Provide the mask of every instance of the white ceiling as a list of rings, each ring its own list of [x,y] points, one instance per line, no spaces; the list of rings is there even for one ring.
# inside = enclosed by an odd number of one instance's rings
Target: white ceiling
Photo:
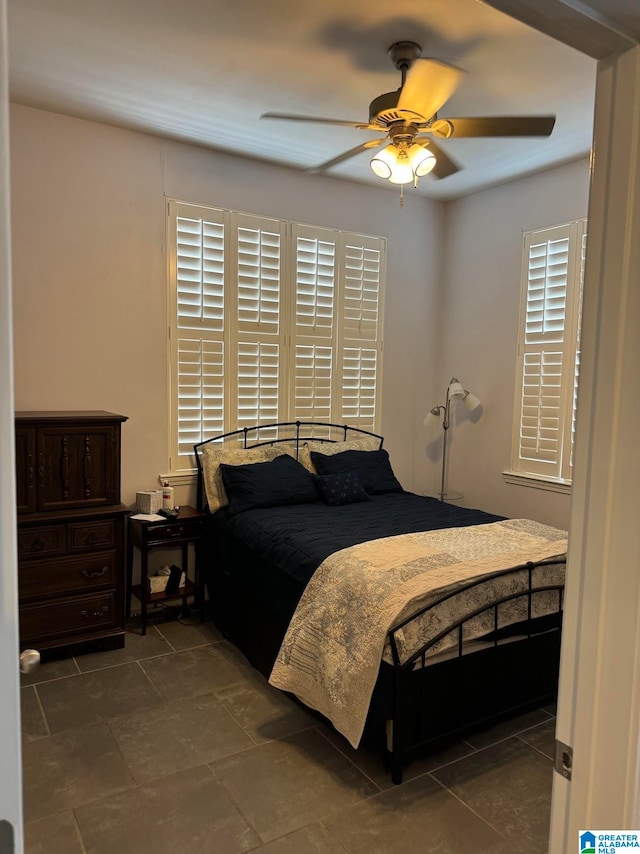
[[[587,154],[591,141],[596,61],[475,0],[397,0],[392,4],[358,0],[8,0],[11,100],[27,105],[192,142],[246,156],[308,169],[377,135],[353,128],[260,120],[260,113],[270,110],[366,122],[370,100],[399,86],[400,77],[387,56],[387,48],[398,39],[418,41],[425,55],[449,62],[468,72],[458,90],[440,112],[440,116],[556,114],[556,125],[550,138],[494,140],[446,140],[440,145],[464,167],[460,173],[439,181],[430,175],[421,180],[418,192],[432,198],[451,198]],[[366,152],[330,170],[334,176],[391,187],[371,173]]]

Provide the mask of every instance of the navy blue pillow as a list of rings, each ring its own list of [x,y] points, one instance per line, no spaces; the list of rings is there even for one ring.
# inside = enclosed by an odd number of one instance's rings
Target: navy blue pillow
[[[362,485],[356,471],[350,471],[333,474],[321,475],[316,476],[315,482],[325,504],[332,506],[342,505],[370,500],[369,496]]]
[[[319,502],[313,475],[299,463],[289,455],[281,455],[270,461],[236,466],[221,463],[220,467],[223,481],[229,500],[229,513],[234,514],[255,508]]]
[[[370,494],[379,494],[404,490],[396,478],[390,465],[388,452],[383,449],[375,451],[348,450],[334,455],[325,455],[318,452],[311,451],[311,458],[316,469],[320,475],[333,474],[350,471],[356,472],[364,489]]]

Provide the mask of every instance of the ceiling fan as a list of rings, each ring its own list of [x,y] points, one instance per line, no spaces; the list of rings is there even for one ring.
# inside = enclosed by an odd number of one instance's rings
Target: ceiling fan
[[[377,96],[369,105],[369,122],[361,122],[274,112],[264,113],[261,118],[340,125],[385,133],[383,137],[367,141],[307,171],[322,172],[366,150],[387,146],[371,160],[371,167],[375,174],[401,185],[431,172],[438,179],[446,178],[462,168],[433,139],[495,137],[549,136],[554,128],[555,116],[528,116],[456,117],[438,118],[438,112],[459,86],[465,72],[446,63],[433,59],[421,58],[422,49],[416,42],[402,41],[391,45],[388,52],[394,65],[401,73],[401,84],[398,90]]]

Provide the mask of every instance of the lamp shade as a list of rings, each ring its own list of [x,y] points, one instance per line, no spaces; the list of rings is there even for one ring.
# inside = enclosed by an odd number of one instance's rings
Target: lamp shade
[[[463,398],[466,393],[464,389],[457,379],[454,377],[450,382],[448,389],[449,398]]]
[[[392,171],[395,166],[397,158],[397,152],[396,147],[390,144],[380,151],[376,155],[370,162],[370,166],[373,172],[379,177],[387,179],[391,179]]]
[[[410,160],[405,151],[400,151],[398,155],[396,162],[392,168],[392,172],[388,180],[392,183],[399,184],[403,184],[411,182],[414,180],[414,175]]]
[[[409,148],[408,155],[413,173],[416,178],[424,176],[428,173],[435,167],[436,161],[434,154],[428,149],[421,145],[415,143]]]
[[[469,411],[473,411],[479,407],[481,403],[479,398],[471,392],[467,392],[463,398],[463,402],[465,406]]]
[[[426,416],[423,423],[425,427],[429,428],[433,428],[440,423],[440,412],[438,408],[434,407]]]

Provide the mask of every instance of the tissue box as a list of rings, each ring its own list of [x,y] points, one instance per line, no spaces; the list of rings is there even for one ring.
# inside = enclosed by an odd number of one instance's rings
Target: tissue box
[[[136,506],[138,512],[148,514],[155,513],[162,508],[162,490],[148,490],[146,491],[140,491],[136,493]]]
[[[164,592],[170,575],[155,575],[148,578],[149,586],[149,593],[157,593]],[[181,588],[185,587],[186,577],[184,570],[181,575],[179,587]],[[176,597],[182,594],[176,593]]]

